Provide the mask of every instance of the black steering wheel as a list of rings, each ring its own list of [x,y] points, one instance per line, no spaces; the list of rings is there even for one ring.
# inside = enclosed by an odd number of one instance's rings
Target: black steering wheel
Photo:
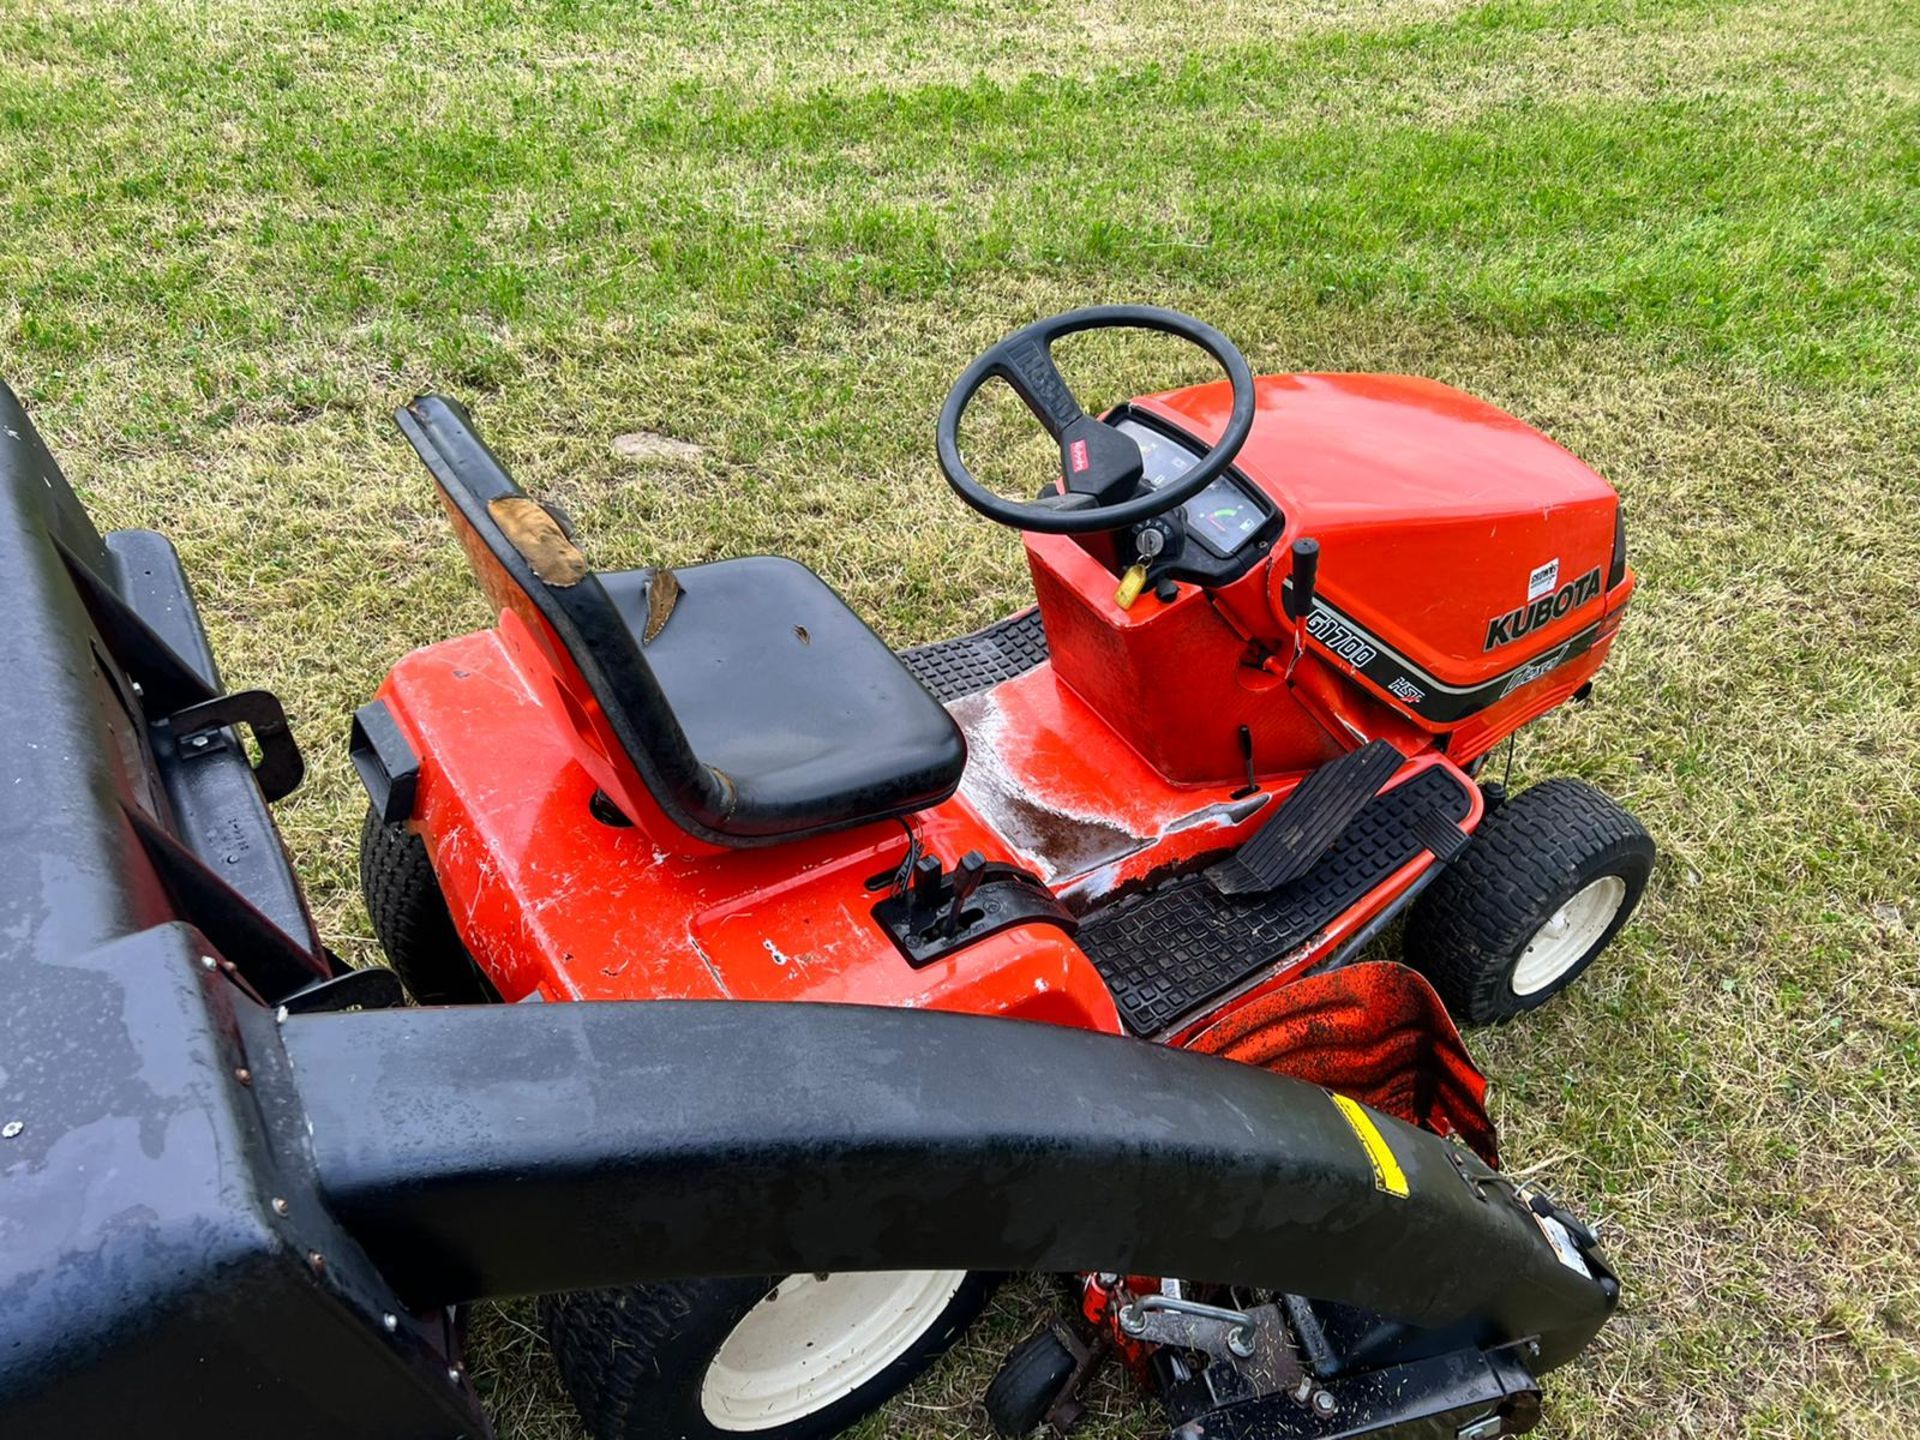
[[[1151,306],[1118,305],[1084,308],[1037,321],[1007,337],[971,363],[949,393],[937,423],[937,449],[940,466],[951,487],[968,505],[997,522],[1022,530],[1058,534],[1091,533],[1119,529],[1173,509],[1201,492],[1230,465],[1250,433],[1255,413],[1254,381],[1249,365],[1238,349],[1215,328],[1179,312]],[[1138,495],[1144,462],[1134,439],[1084,412],[1052,359],[1051,344],[1066,335],[1107,328],[1149,329],[1182,338],[1212,356],[1232,382],[1233,404],[1225,431],[1197,466],[1172,484]],[[966,467],[959,450],[958,427],[972,399],[986,382],[1003,378],[1058,443],[1064,490],[1027,503],[1006,500],[980,484]]]

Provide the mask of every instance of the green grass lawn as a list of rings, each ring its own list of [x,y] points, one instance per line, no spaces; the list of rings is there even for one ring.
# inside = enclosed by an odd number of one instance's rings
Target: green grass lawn
[[[1556,1436],[1920,1436],[1920,286],[1920,9],[1909,0],[1742,3],[1026,3],[1022,0],[371,4],[0,0],[0,370],[18,389],[102,521],[164,529],[184,553],[230,676],[284,696],[310,760],[309,784],[279,814],[328,934],[359,959],[372,954],[353,879],[359,793],[345,760],[345,718],[403,652],[486,620],[420,471],[386,414],[429,385],[463,395],[529,486],[568,505],[605,566],[773,550],[807,559],[896,643],[929,638],[1003,614],[1028,594],[1015,543],[954,502],[932,466],[932,418],[953,374],[998,334],[1042,313],[1103,300],[1166,302],[1218,323],[1261,369],[1419,371],[1485,395],[1554,434],[1620,486],[1643,585],[1594,705],[1547,719],[1520,744],[1518,778],[1582,774],[1636,810],[1664,849],[1641,919],[1568,999],[1473,1046],[1492,1076],[1509,1158],[1542,1168],[1601,1228],[1627,1278],[1626,1307],[1593,1353],[1550,1387]],[[1027,1281],[1008,1289],[976,1339],[873,1424],[871,1436],[981,1436],[978,1393],[1048,1297]],[[483,1312],[474,1367],[509,1440],[574,1435],[525,1309]],[[1152,1414],[1117,1383],[1098,1396],[1092,1438],[1152,1433]],[[1088,401],[1181,379],[1118,351]],[[698,452],[628,459],[611,442],[639,430],[690,441]]]

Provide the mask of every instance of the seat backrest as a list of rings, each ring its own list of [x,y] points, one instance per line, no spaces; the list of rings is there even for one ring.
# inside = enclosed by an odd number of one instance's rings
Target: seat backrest
[[[529,501],[478,434],[464,408],[449,398],[427,394],[395,413],[395,420],[430,472],[475,574],[497,610],[517,615],[543,653],[574,726],[604,764],[594,779],[629,816],[643,795],[694,837],[728,847],[773,843],[782,837],[738,836],[724,831],[734,800],[731,784],[696,756],[644,654],[602,584],[556,527],[526,522]]]

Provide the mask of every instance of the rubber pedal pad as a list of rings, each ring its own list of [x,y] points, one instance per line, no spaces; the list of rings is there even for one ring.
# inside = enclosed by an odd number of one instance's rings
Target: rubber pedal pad
[[[1255,894],[1274,890],[1306,874],[1404,764],[1406,758],[1389,742],[1377,739],[1316,769],[1287,797],[1264,825],[1241,845],[1234,855],[1206,870],[1207,878],[1220,893],[1230,895]]]
[[[1471,846],[1472,836],[1442,812],[1435,810],[1422,813],[1413,820],[1410,829],[1417,840],[1441,864],[1452,864]]]
[[[1222,896],[1201,873],[1178,877],[1156,890],[1124,897],[1084,917],[1076,940],[1101,974],[1131,1034],[1160,1034],[1235,987],[1267,972],[1359,904],[1403,866],[1427,853],[1412,829],[1416,818],[1434,811],[1458,825],[1470,815],[1472,782],[1450,766],[1427,767],[1373,799],[1307,876],[1274,892],[1249,896]]]

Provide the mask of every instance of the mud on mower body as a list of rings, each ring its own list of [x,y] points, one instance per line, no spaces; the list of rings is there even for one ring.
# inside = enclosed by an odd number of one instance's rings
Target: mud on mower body
[[[1492,1153],[1475,1074],[1428,989],[1385,965],[1302,978],[1303,958],[1332,959],[1461,844],[1417,811],[1422,852],[1391,865],[1299,954],[1267,958],[1163,1024],[1122,1000],[1079,936],[1193,887],[1277,910],[1257,928],[1270,941],[1346,852],[1395,826],[1372,807],[1436,776],[1456,790],[1455,835],[1486,815],[1449,732],[1400,714],[1394,767],[1279,743],[1357,717],[1382,725],[1387,702],[1318,645],[1306,605],[1285,674],[1246,640],[1192,711],[1183,775],[1153,769],[1147,739],[1108,727],[1069,681],[1076,663],[1225,653],[1209,619],[1309,576],[1191,578],[1115,619],[1088,598],[1148,541],[1098,539],[1031,546],[1051,660],[1033,665],[1030,620],[909,661],[964,714],[975,767],[1070,741],[1085,804],[1038,808],[1095,823],[1012,834],[1022,772],[996,770],[1000,800],[947,794],[955,740],[797,567],[745,573],[780,592],[778,633],[866,678],[859,704],[906,710],[896,753],[819,753],[826,773],[717,772],[691,745],[752,739],[701,709],[697,664],[668,695],[643,650],[697,626],[727,574],[591,578],[558,523],[522,499],[452,407],[415,406],[412,428],[501,613],[499,629],[412,656],[355,724],[355,753],[377,809],[368,826],[376,919],[417,990],[585,1003],[407,1007],[389,972],[345,970],[316,936],[266,808],[299,779],[299,755],[271,696],[223,693],[175,555],[156,534],[97,534],[12,396],[0,386],[0,571],[13,619],[4,646],[13,730],[60,739],[9,751],[7,861],[0,883],[0,1296],[0,1414],[10,1435],[269,1433],[288,1437],[485,1436],[489,1425],[462,1364],[455,1306],[482,1297],[556,1292],[576,1385],[595,1355],[594,1315],[663,1293],[709,1300],[729,1283],[675,1276],[820,1277],[1039,1270],[1080,1273],[1098,1334],[1159,1383],[1175,1422],[1239,1437],[1517,1433],[1538,1413],[1537,1377],[1580,1353],[1616,1304],[1619,1286],[1579,1221],[1436,1130]],[[936,1348],[923,1332],[837,1401],[780,1423],[684,1406],[688,1396],[586,1383],[602,1433],[826,1433],[870,1405]],[[997,1419],[1068,1418],[1072,1387],[999,1384]],[[1064,458],[1113,483],[1112,450],[1053,406]],[[1205,392],[1138,405],[1204,441]],[[1252,740],[1227,739],[1233,774],[1199,733],[1223,717]],[[833,739],[835,716],[794,714],[788,734]],[[772,650],[756,661],[763,681],[809,679]],[[555,943],[598,924],[615,926],[575,957]],[[1232,1280],[1182,1292],[1169,1275]],[[615,869],[640,898],[619,910]]]

